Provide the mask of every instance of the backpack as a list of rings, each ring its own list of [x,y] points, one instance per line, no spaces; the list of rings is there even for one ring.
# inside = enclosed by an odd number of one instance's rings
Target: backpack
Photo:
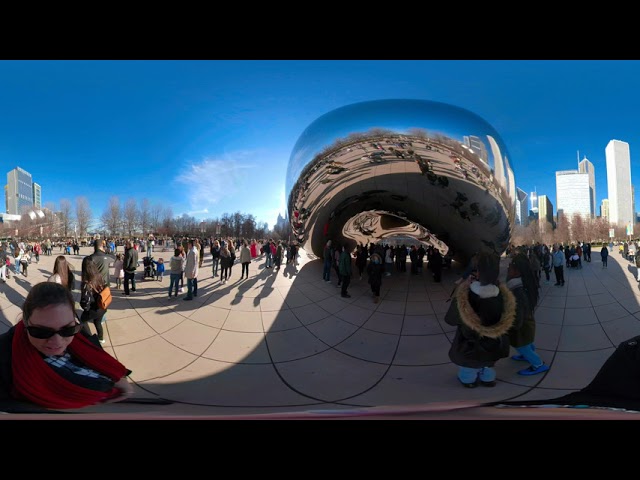
[[[100,291],[95,293],[95,297],[96,305],[99,310],[107,310],[110,305],[112,301],[112,297],[110,287],[106,286]]]

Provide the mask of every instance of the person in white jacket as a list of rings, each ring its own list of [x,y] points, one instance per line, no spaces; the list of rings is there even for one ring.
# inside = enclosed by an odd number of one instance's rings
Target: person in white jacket
[[[191,300],[195,297],[197,297],[197,280],[199,264],[199,252],[195,247],[193,240],[189,240],[187,245],[188,249],[185,268],[185,273],[187,280],[187,294],[183,300]]]

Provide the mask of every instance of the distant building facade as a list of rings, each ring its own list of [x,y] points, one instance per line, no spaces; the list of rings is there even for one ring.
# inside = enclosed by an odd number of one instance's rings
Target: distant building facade
[[[17,215],[21,215],[26,209],[31,210],[34,204],[33,197],[33,192],[32,177],[30,173],[17,166],[16,168],[7,173],[6,200],[7,213]]]
[[[527,199],[528,197],[527,193],[520,188],[516,187],[516,224],[524,226],[528,226],[528,203]]]
[[[601,203],[600,210],[600,216],[604,219],[608,221],[609,219],[609,200],[607,199],[603,199]]]
[[[635,209],[632,203],[631,170],[630,167],[630,151],[628,143],[620,140],[611,140],[606,146],[605,151],[607,174],[608,197],[609,203],[609,219],[610,223],[620,226],[626,226],[633,223]]]
[[[579,214],[584,218],[591,218],[591,198],[589,184],[589,175],[586,173],[581,173],[576,170],[556,171],[556,193],[558,216],[559,222],[561,215],[571,220],[575,214]]]
[[[595,179],[595,171],[593,163],[588,160],[585,155],[583,160],[579,162],[579,172],[588,174],[588,178],[590,202],[590,214],[592,218],[596,216],[596,202]]]
[[[547,222],[553,226],[554,220],[553,209],[553,205],[547,195],[539,195],[538,198],[538,214],[539,222]]]

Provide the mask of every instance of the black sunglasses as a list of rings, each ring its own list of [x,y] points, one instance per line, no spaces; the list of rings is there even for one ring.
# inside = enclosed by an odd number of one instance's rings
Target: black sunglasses
[[[75,324],[72,326],[68,326],[58,330],[54,330],[46,327],[28,326],[26,328],[30,336],[31,336],[37,339],[48,339],[57,334],[63,337],[70,337],[74,336],[79,333],[82,329],[82,324]]]

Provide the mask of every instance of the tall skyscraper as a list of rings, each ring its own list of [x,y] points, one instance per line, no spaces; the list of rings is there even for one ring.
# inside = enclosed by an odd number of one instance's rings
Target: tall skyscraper
[[[603,199],[601,203],[600,210],[600,216],[604,219],[608,221],[610,217],[609,210],[609,200],[607,199]]]
[[[528,226],[528,203],[527,199],[528,197],[527,193],[520,188],[516,187],[516,224],[524,226]]]
[[[42,208],[41,193],[41,188],[40,184],[33,182],[33,207],[35,210],[39,210]]]
[[[549,199],[547,195],[540,195],[538,198],[538,202],[539,222],[547,222],[553,225],[553,205]]]
[[[596,217],[596,204],[595,181],[595,172],[593,164],[585,156],[583,160],[579,162],[579,173],[588,173],[589,183],[589,191],[591,202],[591,217]]]
[[[19,167],[17,167],[7,173],[7,182],[6,195],[7,213],[18,215],[22,214],[24,210],[29,210],[33,209],[33,193],[32,178],[31,174]]]
[[[585,219],[591,217],[591,200],[589,184],[589,175],[586,173],[581,173],[576,170],[556,171],[556,194],[557,208],[558,212],[562,211],[562,215],[571,220],[575,214],[579,214]]]
[[[632,203],[631,175],[630,166],[630,152],[628,143],[620,140],[611,140],[605,148],[609,209],[609,219],[610,223],[625,227],[629,224],[633,225],[634,219],[634,207]]]
[[[538,199],[537,192],[533,191],[535,192],[530,192],[530,197],[529,195],[530,201],[530,206],[531,204],[530,210],[534,216],[538,214]]]

